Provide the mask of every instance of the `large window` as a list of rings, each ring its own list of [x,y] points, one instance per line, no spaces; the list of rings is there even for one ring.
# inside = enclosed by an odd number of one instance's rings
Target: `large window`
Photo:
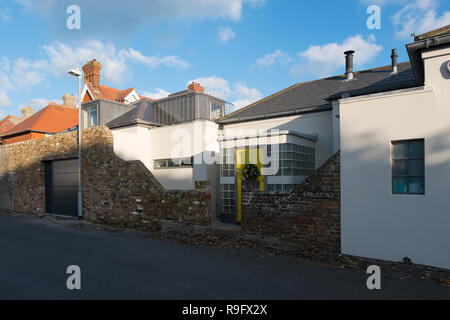
[[[279,159],[278,164],[279,168],[277,176],[307,176],[311,175],[314,171],[315,167],[315,152],[314,148],[293,144],[280,144],[278,149],[268,145],[268,155]],[[275,153],[277,149],[279,153],[277,156]]]
[[[193,157],[187,157],[189,158],[168,159],[154,160],[154,168],[156,169],[160,169],[181,168],[189,168],[193,166]]]
[[[98,115],[97,106],[92,106],[84,108],[84,116],[85,114],[84,120],[84,124],[85,128],[88,128],[93,127],[98,125]]]
[[[424,139],[414,140],[396,141],[392,142],[392,174],[393,194],[416,194],[421,195],[425,194],[425,182],[424,175],[425,171],[424,152]]]

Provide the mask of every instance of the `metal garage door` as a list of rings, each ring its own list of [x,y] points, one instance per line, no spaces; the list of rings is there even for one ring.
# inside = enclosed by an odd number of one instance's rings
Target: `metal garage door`
[[[45,163],[46,196],[46,213],[77,217],[78,180],[78,160],[77,159],[49,161]]]

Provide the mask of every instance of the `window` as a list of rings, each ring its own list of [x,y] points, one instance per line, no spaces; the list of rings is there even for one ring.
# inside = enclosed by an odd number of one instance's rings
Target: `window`
[[[223,214],[227,214],[234,215],[235,211],[235,185],[233,184],[221,184],[220,186],[220,190],[221,198],[220,196],[221,213]]]
[[[222,156],[223,157],[221,167],[221,177],[234,177],[235,175],[235,167],[236,149],[234,148],[230,148],[226,149],[222,149]]]
[[[219,118],[223,116],[224,114],[224,110],[223,112],[224,106],[222,105],[216,104],[212,102],[211,103],[211,120],[214,120]]]
[[[309,147],[300,145],[292,144],[280,144],[278,150],[279,150],[278,159],[279,170],[278,171],[277,176],[309,176],[314,172],[315,168],[315,152],[314,148]],[[274,158],[278,157],[275,150],[278,149],[269,145],[267,150],[268,154]]]
[[[85,115],[84,120],[84,124],[85,128],[88,128],[93,127],[98,125],[98,117],[97,106],[92,106],[84,108]]]
[[[425,194],[425,186],[424,175],[425,171],[424,152],[424,139],[416,140],[398,141],[392,142],[392,190],[393,194],[414,194],[421,195]]]
[[[157,169],[181,168],[189,168],[193,166],[193,157],[190,157],[186,158],[168,159],[154,160],[154,168]]]

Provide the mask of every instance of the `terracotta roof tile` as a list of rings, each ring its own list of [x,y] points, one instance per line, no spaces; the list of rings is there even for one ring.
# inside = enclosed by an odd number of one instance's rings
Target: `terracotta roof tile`
[[[123,90],[121,90],[110,87],[104,85],[100,85],[98,90],[95,89],[90,82],[86,81],[87,86],[88,84],[89,90],[95,95],[94,99],[102,99],[114,101],[119,102],[124,102],[124,100],[134,89],[135,88],[130,88]]]
[[[50,133],[57,133],[78,125],[78,109],[66,107],[51,103],[48,106],[21,122],[2,134],[4,136],[22,132],[31,131]]]
[[[24,120],[24,119],[20,117],[12,116],[9,115],[0,121],[0,135],[1,135],[9,130]]]

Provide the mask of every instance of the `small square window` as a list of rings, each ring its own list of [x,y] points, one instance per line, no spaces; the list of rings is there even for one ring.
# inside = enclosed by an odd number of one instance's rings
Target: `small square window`
[[[412,194],[421,195],[425,194],[425,156],[424,139],[418,140],[409,140],[392,142],[392,190],[393,194]]]

